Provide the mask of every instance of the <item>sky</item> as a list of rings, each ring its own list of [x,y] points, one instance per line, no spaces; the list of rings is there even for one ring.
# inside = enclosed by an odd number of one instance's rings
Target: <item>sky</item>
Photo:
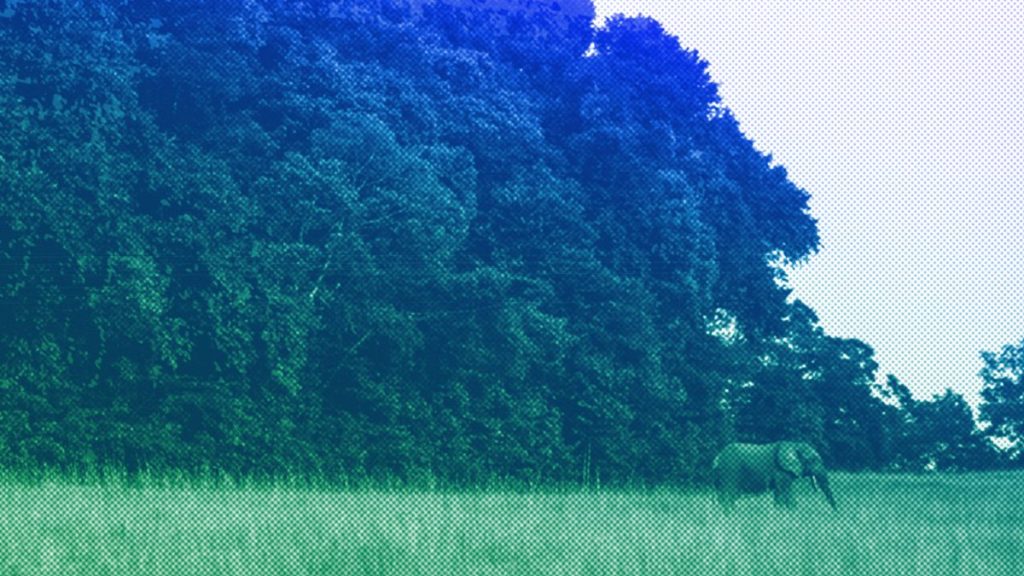
[[[652,16],[687,49],[696,49],[705,60],[722,97],[756,147],[787,168],[791,180],[811,194],[811,214],[817,219],[822,240],[820,252],[789,273],[794,295],[815,309],[827,334],[863,340],[875,349],[880,379],[892,372],[922,400],[951,387],[975,406],[980,399],[980,350],[996,350],[1024,339],[1024,72],[1024,1],[1010,0],[595,0],[598,20],[615,13]]]

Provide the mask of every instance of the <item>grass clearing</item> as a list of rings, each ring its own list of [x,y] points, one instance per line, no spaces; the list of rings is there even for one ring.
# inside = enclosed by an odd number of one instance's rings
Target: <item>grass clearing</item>
[[[311,489],[273,485],[257,486],[102,483],[79,484],[54,480],[35,484],[0,481],[0,575],[191,574],[198,575],[323,574],[622,575],[635,574],[717,575],[918,574],[1010,575],[1024,573],[1024,503],[1019,495],[1024,473],[997,473],[947,476],[833,475],[841,510],[834,515],[808,485],[799,487],[797,511],[774,510],[768,497],[740,501],[734,514],[724,515],[710,495],[670,489],[586,491],[432,491]]]

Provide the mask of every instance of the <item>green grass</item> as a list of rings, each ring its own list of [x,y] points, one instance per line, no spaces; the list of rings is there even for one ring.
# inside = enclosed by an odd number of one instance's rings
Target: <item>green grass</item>
[[[665,489],[637,491],[466,491],[337,490],[267,486],[228,486],[116,482],[82,484],[54,480],[30,485],[11,480],[0,482],[0,575],[73,574],[232,575],[290,574],[621,575],[633,574],[730,575],[898,574],[903,575],[1005,575],[1024,573],[1024,473],[945,476],[836,475],[833,482],[842,511],[834,515],[808,485],[799,489],[797,511],[774,510],[768,497],[741,501],[732,515],[723,515],[709,494]]]

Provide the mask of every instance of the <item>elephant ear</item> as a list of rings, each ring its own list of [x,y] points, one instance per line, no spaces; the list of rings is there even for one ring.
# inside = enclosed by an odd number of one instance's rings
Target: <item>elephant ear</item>
[[[796,444],[783,442],[778,444],[776,448],[776,462],[779,468],[796,476],[801,476],[803,473],[803,465],[799,455]]]

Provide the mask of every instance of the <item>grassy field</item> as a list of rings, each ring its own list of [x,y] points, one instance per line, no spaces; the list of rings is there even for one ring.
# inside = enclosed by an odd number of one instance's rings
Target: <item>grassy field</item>
[[[56,481],[38,483],[0,482],[0,574],[177,575],[347,574],[386,575],[445,574],[464,575],[826,575],[1024,575],[1024,474],[1001,473],[948,476],[835,475],[833,482],[841,510],[834,515],[808,485],[800,487],[796,512],[772,509],[769,497],[741,501],[733,515],[723,515],[709,494],[665,489],[641,491],[500,491],[442,492],[308,489],[280,486],[232,487],[110,483],[80,484]]]

